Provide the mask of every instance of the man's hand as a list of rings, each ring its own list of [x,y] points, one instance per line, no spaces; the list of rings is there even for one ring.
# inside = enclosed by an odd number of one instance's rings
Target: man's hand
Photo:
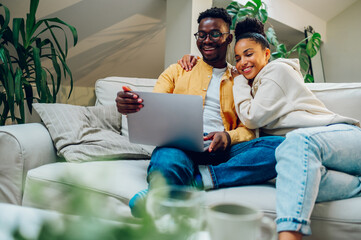
[[[224,150],[231,144],[231,140],[229,135],[227,132],[223,131],[224,132],[212,132],[210,133],[206,136],[204,136],[204,141],[211,140],[212,140],[208,150],[210,152],[221,150],[223,151]]]
[[[139,98],[140,97],[136,94],[131,92],[131,90],[129,87],[123,86],[123,91],[119,91],[115,100],[116,102],[117,107],[118,111],[122,114],[128,114],[138,112],[143,106],[143,99]]]
[[[188,71],[192,70],[193,66],[195,66],[199,58],[198,56],[188,54],[181,57],[183,58],[177,61],[177,62],[184,70]]]

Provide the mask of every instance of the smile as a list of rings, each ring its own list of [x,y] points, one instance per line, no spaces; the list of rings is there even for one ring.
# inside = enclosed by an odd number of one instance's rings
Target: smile
[[[204,48],[203,46],[203,50],[206,51],[211,51],[217,49],[214,47],[205,46]]]
[[[251,71],[253,67],[248,67],[243,69],[242,68],[242,72],[246,74],[250,72]]]

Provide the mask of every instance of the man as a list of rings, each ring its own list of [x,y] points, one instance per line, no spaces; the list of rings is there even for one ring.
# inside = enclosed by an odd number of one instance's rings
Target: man
[[[154,88],[154,92],[180,94],[202,95],[204,104],[203,118],[205,135],[204,140],[211,140],[208,151],[197,153],[174,148],[158,147],[153,151],[148,171],[148,178],[149,188],[152,188],[152,177],[155,172],[161,173],[169,185],[190,185],[203,189],[212,189],[260,183],[276,177],[274,152],[277,146],[283,141],[283,137],[265,137],[255,139],[254,133],[243,125],[237,117],[233,99],[233,79],[231,75],[231,66],[226,63],[227,46],[232,42],[233,37],[230,33],[231,18],[224,8],[212,8],[200,13],[198,20],[198,32],[194,34],[203,59],[198,60],[192,71],[186,72],[179,64],[173,64],[161,74]],[[126,90],[118,93],[116,100],[118,111],[123,114],[130,114],[141,110],[143,106],[143,99],[130,91]],[[148,190],[144,190],[136,194],[130,201],[129,205],[134,216],[138,216],[137,205],[144,200]]]

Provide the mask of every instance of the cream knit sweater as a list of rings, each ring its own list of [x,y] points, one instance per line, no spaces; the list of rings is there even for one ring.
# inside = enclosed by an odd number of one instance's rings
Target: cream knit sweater
[[[341,116],[330,111],[325,106],[305,85],[300,70],[298,59],[277,59],[267,64],[258,74],[254,80],[252,87],[248,86],[248,81],[242,74],[234,79],[233,93],[236,110],[240,119],[245,126],[251,129],[262,128],[263,132],[274,135],[284,135],[293,129],[305,127],[324,126],[336,123],[346,123],[361,126],[357,120],[350,118]]]

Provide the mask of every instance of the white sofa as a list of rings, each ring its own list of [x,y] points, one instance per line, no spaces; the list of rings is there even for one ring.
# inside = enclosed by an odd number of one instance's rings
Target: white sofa
[[[97,161],[82,163],[72,163],[61,161],[57,156],[53,142],[46,127],[40,123],[27,123],[29,124],[6,126],[0,127],[0,202],[10,203],[20,205],[66,212],[67,196],[65,191],[73,189],[80,189],[91,198],[95,198],[103,203],[103,217],[115,219],[120,216],[130,216],[128,201],[136,192],[147,187],[146,174],[149,159],[102,161]],[[311,218],[313,235],[304,239],[341,240],[361,239],[361,197],[343,200],[316,204]],[[361,120],[361,83],[321,83],[307,85],[325,104],[328,108],[340,114],[356,118]],[[206,192],[206,204],[224,201],[241,203],[250,205],[260,209],[268,216],[275,218],[275,188],[273,184],[267,183],[260,185],[239,187],[215,190]],[[96,105],[107,105],[114,104],[116,93],[124,85],[130,86],[135,90],[150,91],[156,80],[152,79],[145,79],[111,77],[97,80],[95,88],[97,99]],[[45,201],[34,198],[34,189],[40,190]],[[126,121],[122,118],[122,134],[127,135]],[[151,153],[152,147],[148,146],[143,148]]]

